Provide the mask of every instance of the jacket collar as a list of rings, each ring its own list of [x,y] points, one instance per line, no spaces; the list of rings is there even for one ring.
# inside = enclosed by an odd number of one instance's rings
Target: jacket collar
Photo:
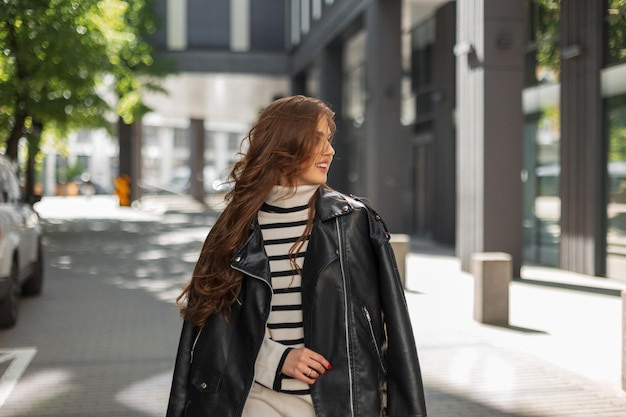
[[[262,234],[258,221],[255,217],[250,227],[251,233],[245,244],[238,250],[236,251],[231,259],[231,267],[235,269],[270,283],[270,275],[269,262],[265,253]],[[316,218],[320,221],[324,221],[350,213],[354,210],[353,202],[340,193],[326,186],[321,186],[318,191],[318,197],[316,203]]]
[[[318,191],[318,198],[316,202],[316,216],[319,220],[324,221],[350,213],[354,210],[354,207],[350,200],[340,193],[326,186],[321,186]]]

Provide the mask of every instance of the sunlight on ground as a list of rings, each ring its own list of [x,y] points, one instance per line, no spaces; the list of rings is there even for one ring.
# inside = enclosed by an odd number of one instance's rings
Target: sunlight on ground
[[[172,372],[166,372],[133,384],[119,392],[115,397],[116,401],[131,409],[138,411],[151,416],[163,416],[167,407],[167,403],[169,395],[169,390],[172,378]]]
[[[157,221],[162,217],[162,213],[141,211],[128,207],[120,207],[116,197],[109,195],[101,195],[103,196],[79,197],[45,197],[40,201],[34,204],[34,209],[39,213],[42,218],[50,218],[58,220],[71,219],[103,219],[114,218],[119,220],[138,221]]]
[[[70,371],[59,369],[51,369],[37,372],[36,372],[20,380],[6,405],[10,412],[9,416],[27,415],[34,410],[45,408],[47,403],[60,397],[65,393],[73,389],[71,381],[73,376]]]

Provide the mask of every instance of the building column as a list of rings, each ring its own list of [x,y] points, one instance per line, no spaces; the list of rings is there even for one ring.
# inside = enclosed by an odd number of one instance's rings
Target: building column
[[[130,187],[131,191],[130,200],[133,201],[138,200],[141,196],[141,187],[142,157],[141,153],[142,147],[142,133],[141,122],[137,122],[130,124],[125,123],[119,117],[118,126],[119,156],[119,176],[128,175],[130,178]]]
[[[306,94],[306,77],[304,73],[299,73],[291,78],[291,91],[293,95],[302,95]]]
[[[456,26],[456,2],[449,2],[437,10],[435,17],[435,42],[433,46],[433,85],[436,90],[431,93],[432,107],[434,122],[434,136],[432,156],[433,160],[431,165],[433,174],[429,187],[429,196],[432,200],[429,209],[432,221],[432,236],[435,241],[451,245],[455,245],[456,229],[456,132],[454,124],[455,96],[455,58],[453,52],[455,41],[455,32],[450,29]]]
[[[359,177],[364,179],[364,196],[371,200],[386,222],[392,232],[405,232],[410,229],[411,219],[410,213],[411,197],[409,190],[409,179],[411,175],[410,152],[410,143],[407,130],[401,126],[401,81],[403,75],[401,49],[401,0],[373,0],[365,11],[366,51],[366,106],[364,127],[365,133],[364,141],[365,161],[363,172],[359,172]]]
[[[204,185],[204,176],[203,174],[205,162],[204,158],[205,138],[204,120],[192,118],[190,122],[190,195],[199,201],[204,201],[205,196]]]
[[[602,106],[600,86],[600,76],[602,57],[603,2],[592,0],[570,0],[560,3],[561,73],[561,167],[560,184],[561,206],[561,231],[560,266],[567,270],[590,275],[605,275],[605,253],[603,220],[605,207],[603,173],[606,167],[603,151],[602,128]]]
[[[342,72],[343,52],[342,45],[337,45],[333,44],[325,48],[320,55],[318,60],[320,79],[320,94],[319,98],[329,105],[335,113],[335,120],[337,129],[333,146],[336,152],[336,156],[329,174],[328,182],[330,186],[342,192],[348,192],[348,149],[342,124],[343,116],[342,111],[343,93]]]
[[[457,42],[455,46],[457,61],[457,231],[456,246],[462,269],[469,272],[473,253],[486,252],[505,252],[511,254],[513,261],[513,276],[519,276],[522,253],[522,184],[521,180],[523,129],[523,116],[521,97],[523,87],[524,15],[524,3],[517,0],[467,0],[457,3]]]

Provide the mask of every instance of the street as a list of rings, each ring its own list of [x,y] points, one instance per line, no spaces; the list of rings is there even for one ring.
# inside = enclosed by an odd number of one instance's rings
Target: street
[[[189,277],[212,218],[199,214],[174,214],[133,218],[129,221],[117,219],[57,220],[45,222],[45,277],[43,293],[39,297],[21,298],[19,323],[13,328],[0,332],[0,416],[57,417],[79,416],[84,417],[160,416],[164,414],[181,323],[173,301],[184,283]]]
[[[174,300],[189,277],[221,201],[208,199],[206,207],[188,198],[170,197],[166,202],[162,199],[144,200],[139,208],[120,208],[109,199],[54,199],[39,207],[45,226],[45,278],[42,296],[21,299],[19,321],[14,328],[0,331],[0,417],[164,417],[181,323]],[[599,284],[586,278],[539,268],[529,269],[529,282],[511,282],[510,326],[489,326],[472,321],[473,278],[459,270],[459,262],[450,251],[414,239],[407,260],[406,295],[421,363],[427,404],[430,417],[566,417],[581,416],[622,417],[626,415],[626,396],[621,388],[621,301],[616,288],[593,291],[572,290]],[[536,284],[543,278],[550,286]]]

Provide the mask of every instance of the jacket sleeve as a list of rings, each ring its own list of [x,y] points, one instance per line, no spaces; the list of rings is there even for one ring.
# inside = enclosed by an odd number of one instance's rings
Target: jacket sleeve
[[[394,253],[389,242],[389,235],[381,218],[377,213],[369,208],[370,228],[370,237],[378,259],[379,281],[381,296],[381,301],[387,333],[388,343],[387,357],[392,359],[387,362],[387,415],[391,417],[402,416],[424,417],[427,415],[421,373],[414,336],[407,307],[404,291],[399,274]]]
[[[183,324],[174,369],[171,390],[166,415],[166,417],[183,417],[187,401],[187,393],[190,370],[191,362],[191,352],[196,332],[193,326],[186,321]]]

